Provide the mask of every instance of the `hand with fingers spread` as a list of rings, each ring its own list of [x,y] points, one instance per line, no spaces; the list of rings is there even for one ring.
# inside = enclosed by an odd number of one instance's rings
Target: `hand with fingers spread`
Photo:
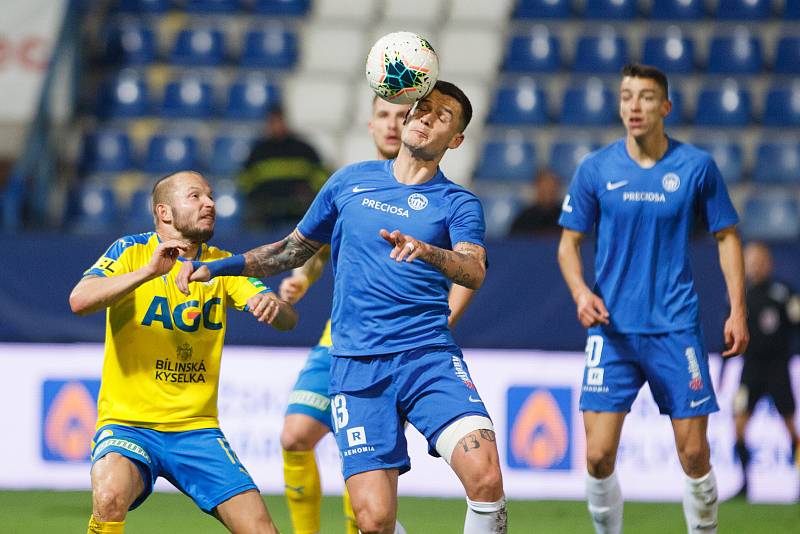
[[[430,246],[426,243],[415,239],[411,236],[403,233],[398,230],[390,232],[385,229],[380,229],[380,236],[393,246],[389,257],[399,262],[403,261],[410,262],[426,253]]]
[[[587,289],[576,296],[577,313],[578,319],[585,328],[588,328],[600,324],[609,325],[609,313],[604,302],[598,295]]]
[[[160,276],[170,272],[178,258],[188,249],[189,243],[185,241],[176,239],[172,239],[160,243],[155,250],[147,268],[151,271],[154,276]]]

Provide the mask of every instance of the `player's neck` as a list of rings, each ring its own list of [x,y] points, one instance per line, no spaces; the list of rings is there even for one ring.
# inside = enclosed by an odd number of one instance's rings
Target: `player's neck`
[[[181,257],[192,259],[196,257],[201,244],[187,239],[179,232],[170,227],[167,228],[161,227],[156,230],[161,242],[174,239],[182,240],[190,244],[189,245],[186,251]]]
[[[669,148],[669,140],[662,130],[660,129],[648,135],[638,138],[628,134],[626,137],[626,149],[629,155],[636,163],[645,168],[652,167],[662,158]]]
[[[415,185],[424,183],[432,179],[436,174],[441,157],[431,160],[425,160],[414,157],[408,149],[402,149],[395,160],[393,167],[393,173],[396,180],[400,183],[407,185]]]

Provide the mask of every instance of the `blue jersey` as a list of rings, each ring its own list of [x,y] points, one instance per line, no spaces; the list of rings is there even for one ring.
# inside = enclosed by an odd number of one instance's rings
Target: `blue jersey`
[[[585,233],[596,230],[595,293],[602,297],[610,313],[610,329],[622,333],[663,333],[692,328],[699,320],[697,296],[694,287],[688,255],[688,242],[697,216],[701,217],[710,233],[738,224],[738,218],[718,169],[709,154],[694,147],[671,139],[666,153],[652,168],[643,169],[628,155],[624,138],[589,155],[578,168],[565,198],[559,222],[565,228]]]
[[[344,167],[331,176],[298,226],[299,231],[309,239],[331,243],[331,258],[335,276],[332,319],[333,355],[354,356],[387,354],[424,346],[454,344],[447,326],[449,280],[431,265],[421,260],[397,262],[389,257],[392,247],[378,234],[381,229],[400,231],[437,247],[449,249],[458,242],[468,242],[484,247],[485,225],[480,201],[470,192],[448,180],[440,171],[429,181],[414,186],[398,183],[393,174],[393,160],[364,162]]]

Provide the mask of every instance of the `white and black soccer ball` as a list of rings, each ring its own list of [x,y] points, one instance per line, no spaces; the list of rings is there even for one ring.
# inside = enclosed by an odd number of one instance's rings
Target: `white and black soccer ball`
[[[394,32],[381,37],[372,47],[366,60],[366,76],[370,86],[378,96],[389,102],[397,104],[412,104],[427,95],[433,88],[438,78],[439,68],[437,54],[427,40],[413,32]]]

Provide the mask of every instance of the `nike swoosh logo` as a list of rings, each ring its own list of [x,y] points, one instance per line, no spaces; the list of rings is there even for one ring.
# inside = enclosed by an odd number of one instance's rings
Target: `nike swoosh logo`
[[[475,403],[483,403],[483,401],[479,398],[473,398],[471,395],[467,397],[469,401]]]
[[[359,186],[355,186],[352,190],[352,192],[357,193],[371,191],[375,190],[377,188],[360,188]]]
[[[710,400],[711,396],[706,397],[696,401],[692,400],[690,403],[690,408],[694,408]]]
[[[629,181],[625,180],[621,180],[623,181],[613,182],[607,182],[606,186],[607,190],[611,191],[619,188],[623,187],[629,183]]]
[[[285,483],[285,488],[300,494],[303,494],[304,490],[304,486],[297,486],[297,487],[286,484]]]

